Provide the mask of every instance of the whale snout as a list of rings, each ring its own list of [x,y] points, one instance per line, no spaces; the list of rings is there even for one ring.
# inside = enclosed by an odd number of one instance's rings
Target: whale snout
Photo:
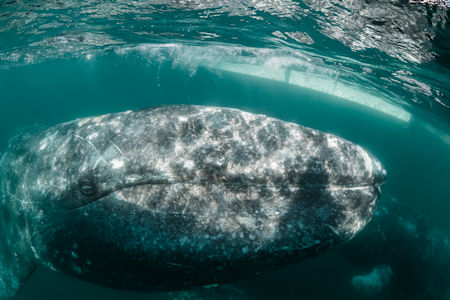
[[[379,160],[372,156],[371,159],[372,159],[373,171],[373,183],[375,186],[379,186],[385,183],[386,182],[387,174],[386,170],[383,166],[379,161]]]

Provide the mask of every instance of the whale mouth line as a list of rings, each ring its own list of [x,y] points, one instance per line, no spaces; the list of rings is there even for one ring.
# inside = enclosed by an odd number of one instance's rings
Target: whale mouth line
[[[259,181],[261,182],[250,181],[246,182],[242,181],[225,181],[209,180],[187,181],[173,181],[166,179],[150,179],[132,182],[118,185],[115,187],[104,191],[93,200],[79,206],[70,208],[73,209],[84,208],[96,203],[109,196],[109,195],[122,190],[132,188],[143,186],[147,186],[178,185],[192,186],[205,185],[221,185],[226,187],[243,188],[249,188],[258,186],[262,186],[270,188],[279,188],[284,185],[284,186],[289,187],[290,192],[297,192],[297,191],[314,189],[334,191],[332,190],[361,190],[369,188],[379,189],[384,182],[375,182],[367,184],[335,184],[319,183],[315,184],[309,183],[292,183],[282,182],[278,183],[272,182],[267,182]]]
[[[268,177],[269,180],[263,177],[256,177],[242,178],[241,176],[220,178],[200,179],[172,179],[169,177],[151,174],[130,174],[125,176],[125,181],[110,189],[110,193],[118,190],[135,186],[148,185],[169,185],[174,184],[197,185],[220,185],[233,187],[260,186],[277,187],[284,186],[304,188],[332,188],[336,189],[341,188],[361,188],[373,186],[379,187],[385,183],[386,179],[386,173],[383,168],[383,171],[374,173],[372,178],[353,178],[339,178],[331,180],[327,182],[321,181],[312,182],[307,180],[300,180],[293,181],[286,178],[278,177]]]
[[[240,182],[218,181],[181,181],[155,182],[140,182],[129,184],[120,185],[110,191],[111,193],[120,190],[139,186],[150,185],[174,185],[178,184],[195,186],[198,185],[221,185],[229,187],[243,187],[260,186],[273,187],[288,186],[292,189],[308,189],[312,188],[335,189],[360,189],[370,187],[379,187],[384,183],[360,184],[341,184],[343,185],[335,184],[331,184],[323,183],[317,184],[305,183],[301,184],[295,183],[278,183],[256,182]]]
[[[322,183],[294,182],[294,183],[285,181],[271,182],[260,180],[261,181],[255,180],[244,181],[234,180],[236,181],[228,180],[221,181],[219,180],[193,180],[189,181],[162,179],[149,179],[129,183],[121,184],[110,190],[110,193],[123,189],[147,185],[154,185],[158,186],[165,185],[175,185],[179,184],[196,186],[197,185],[221,185],[227,187],[250,187],[254,186],[277,187],[287,186],[292,189],[309,189],[313,188],[326,189],[360,189],[370,187],[378,187],[385,183],[382,181],[375,181],[371,183],[348,183],[342,184]]]

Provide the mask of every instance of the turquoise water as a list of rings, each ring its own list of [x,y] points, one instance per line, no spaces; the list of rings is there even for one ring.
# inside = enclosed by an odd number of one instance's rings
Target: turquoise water
[[[35,124],[51,125],[81,117],[166,104],[196,104],[226,106],[269,115],[336,134],[361,145],[374,154],[386,167],[388,175],[381,202],[395,200],[409,210],[406,216],[418,216],[444,240],[450,233],[450,46],[449,13],[445,7],[410,4],[404,1],[295,1],[283,0],[245,1],[83,1],[0,1],[0,148],[4,149],[9,138]],[[143,294],[110,290],[42,269],[34,273],[16,299],[200,299],[328,299],[333,296],[337,299],[444,299],[450,295],[450,271],[423,266],[424,260],[419,256],[407,261],[409,267],[397,267],[389,261],[372,261],[370,256],[357,260],[346,251],[367,252],[357,241],[353,244],[279,271],[233,285],[183,292]],[[384,291],[359,289],[351,283],[355,275],[369,274],[373,268],[390,262],[395,275],[409,276],[410,269],[445,279],[441,282],[432,276],[419,279],[428,284],[393,284]],[[385,258],[400,250],[396,246],[373,245],[375,249],[383,249]],[[432,243],[417,236],[410,253]],[[444,255],[436,265],[450,266],[450,254]],[[397,220],[403,216],[392,213],[389,220]],[[373,225],[384,224],[384,219],[375,219]]]

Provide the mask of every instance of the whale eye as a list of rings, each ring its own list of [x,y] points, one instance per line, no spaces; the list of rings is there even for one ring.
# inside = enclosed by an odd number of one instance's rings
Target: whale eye
[[[93,182],[89,180],[80,180],[78,184],[79,190],[84,196],[88,196],[89,197],[95,195],[97,192],[97,188],[94,182]]]

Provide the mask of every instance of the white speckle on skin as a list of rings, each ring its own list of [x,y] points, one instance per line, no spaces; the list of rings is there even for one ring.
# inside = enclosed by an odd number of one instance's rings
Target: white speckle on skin
[[[95,132],[91,134],[86,138],[90,139],[93,139],[97,137],[98,137],[98,132]]]
[[[195,165],[193,161],[191,160],[187,160],[185,161],[183,166],[187,169],[193,169]]]
[[[114,127],[119,127],[121,125],[119,121],[115,120],[114,120],[110,122],[110,125]]]
[[[93,122],[98,124],[108,115],[102,115],[104,116],[99,116],[92,119]]]
[[[178,141],[175,143],[174,152],[175,154],[179,154],[185,152],[186,150],[186,149],[185,145]]]
[[[339,149],[339,147],[341,143],[341,141],[336,137],[329,135],[327,140],[328,144],[329,147],[333,149]]]
[[[122,160],[117,159],[113,159],[111,162],[112,167],[113,169],[117,169],[123,167],[124,163]]]
[[[85,119],[80,119],[78,122],[78,126],[82,126],[88,122],[89,120],[90,122],[90,118],[83,118]]]

